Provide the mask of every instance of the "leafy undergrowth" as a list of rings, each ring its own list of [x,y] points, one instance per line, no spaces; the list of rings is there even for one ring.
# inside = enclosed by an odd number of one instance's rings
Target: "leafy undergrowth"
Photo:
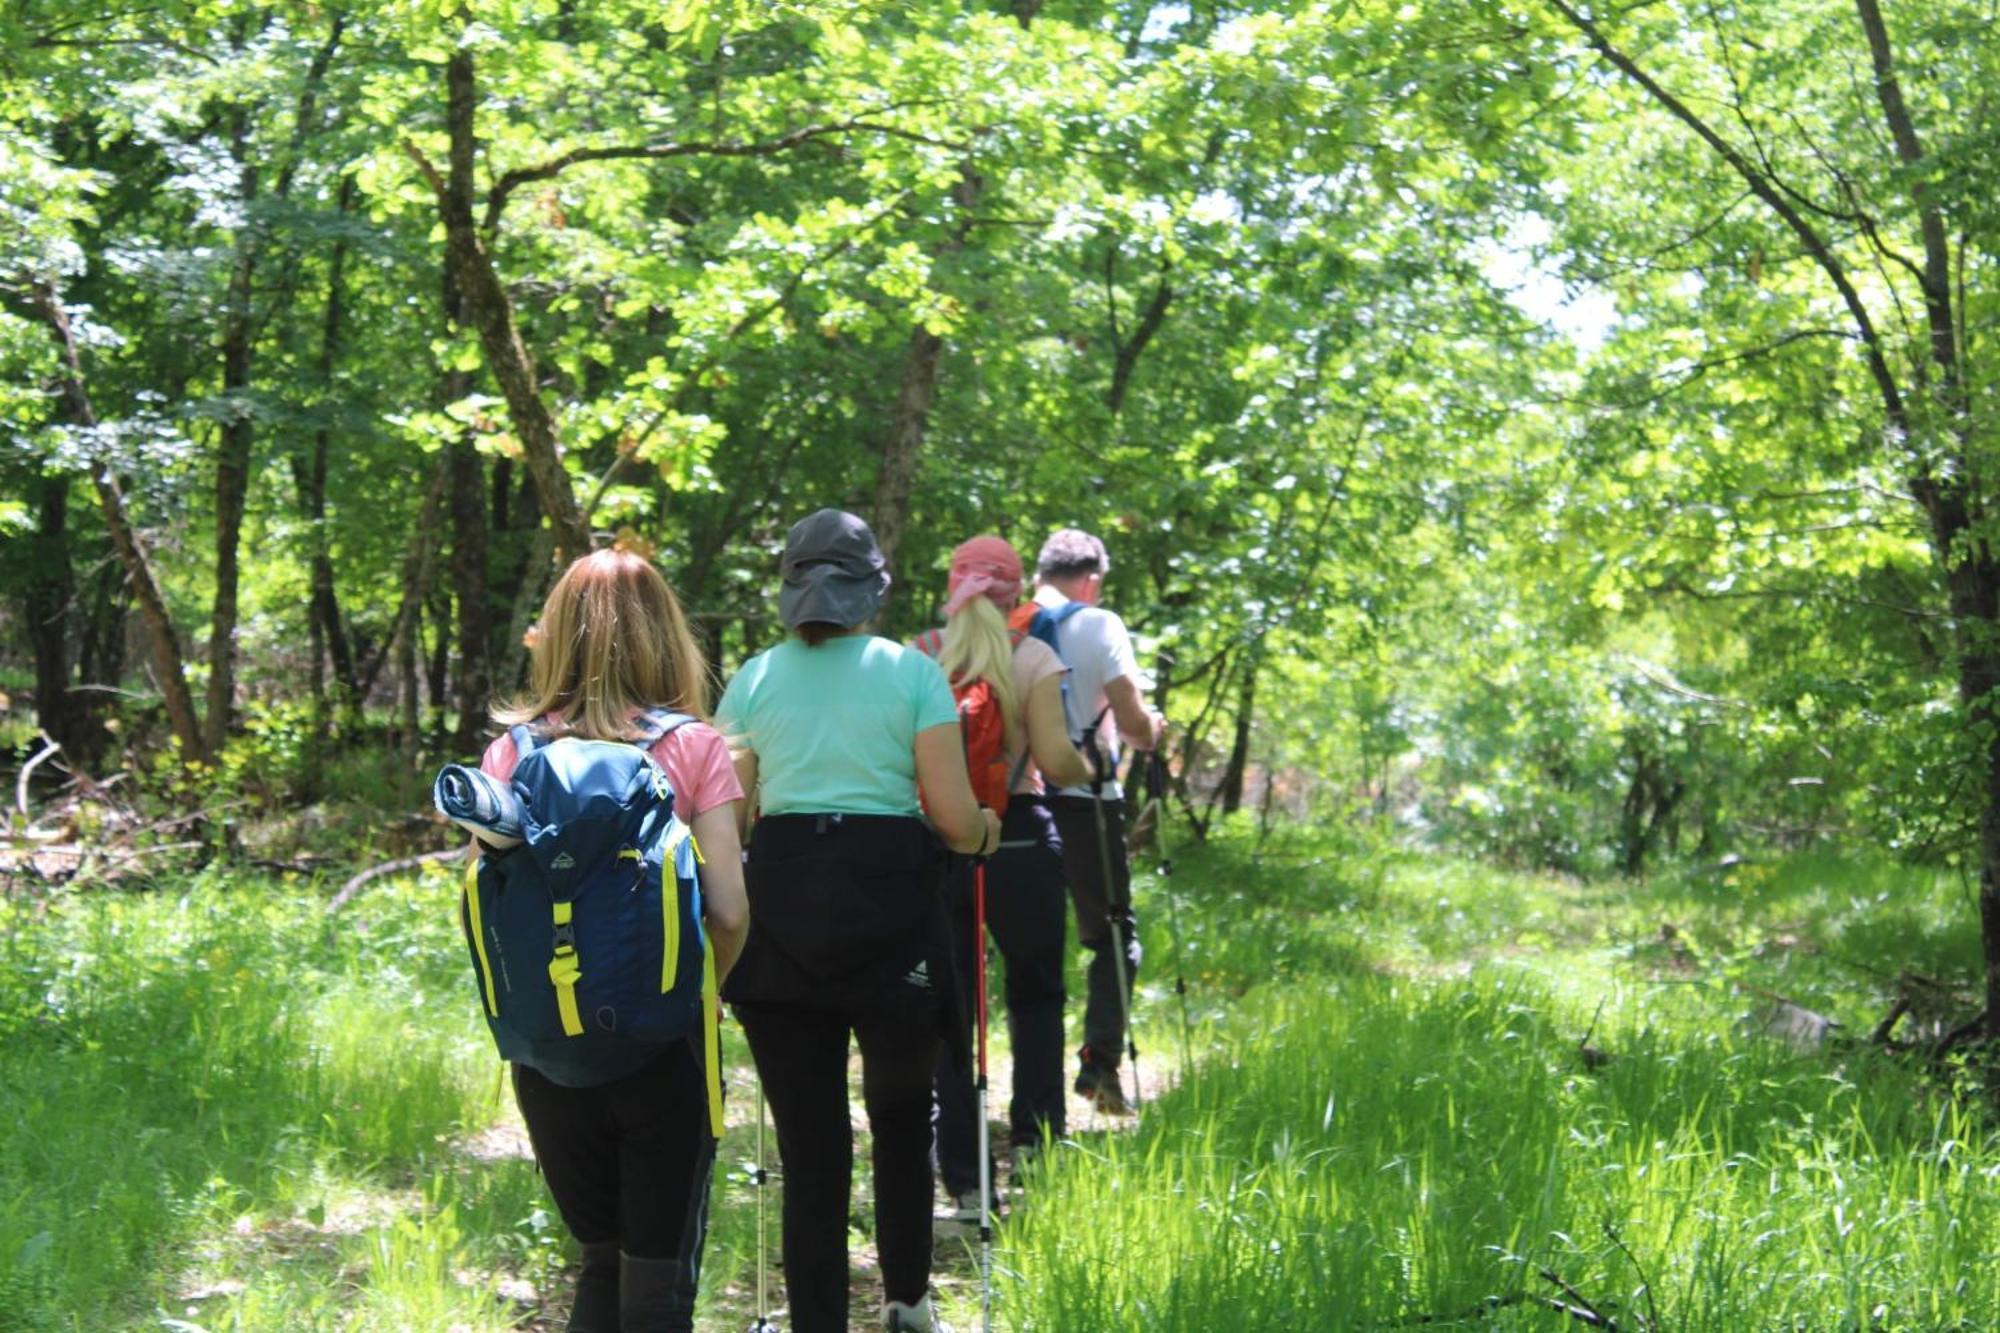
[[[1041,1330],[1381,1327],[1434,1315],[1433,1326],[1578,1327],[1548,1303],[1589,1301],[1628,1329],[1976,1328],[2000,1322],[2000,1269],[1992,1259],[2000,1153],[1967,1070],[1958,1090],[1859,1041],[1884,1011],[1902,968],[1925,972],[1941,1023],[1978,963],[1972,915],[1958,879],[1824,857],[1684,871],[1634,885],[1519,875],[1314,834],[1259,844],[1244,836],[1179,850],[1176,875],[1139,881],[1148,950],[1138,1029],[1148,1084],[1169,1087],[1125,1133],[1079,1117],[1077,1138],[1047,1154],[999,1239],[999,1324]],[[176,895],[93,890],[0,900],[0,1115],[17,1149],[0,1162],[0,1329],[528,1329],[557,1327],[569,1250],[522,1144],[467,987],[446,870],[379,883],[329,923],[323,883],[208,872]],[[753,1308],[749,1098],[735,1097],[718,1177],[700,1326],[739,1328]],[[1829,1044],[1802,1050],[1762,1030],[1776,995],[1843,1023]],[[970,1252],[959,1238],[940,1241],[941,1291],[960,1324],[977,1324]],[[1188,980],[1193,1068],[1181,1068],[1175,973]]]

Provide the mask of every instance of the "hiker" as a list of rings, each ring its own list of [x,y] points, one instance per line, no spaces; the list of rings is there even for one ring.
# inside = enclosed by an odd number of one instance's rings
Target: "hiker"
[[[582,1068],[512,1064],[514,1090],[540,1168],[564,1222],[581,1246],[582,1264],[567,1328],[573,1333],[644,1333],[691,1330],[716,1141],[709,1111],[709,1087],[699,1023],[689,1039],[619,1052],[613,1064]],[[536,743],[569,737],[604,740],[644,740],[654,709],[702,718],[707,706],[706,666],[667,580],[638,554],[602,549],[571,563],[546,598],[532,650],[529,691],[492,714],[503,728],[527,727]],[[698,873],[716,973],[726,976],[743,946],[749,923],[739,853],[740,785],[720,734],[696,719],[673,727],[646,750],[671,785],[675,812],[691,825],[703,862]],[[516,770],[520,747],[505,732],[487,747],[479,769],[504,784]]]
[[[746,1034],[774,1120],[783,1178],[782,1237],[791,1328],[797,1333],[845,1333],[848,1309],[847,1235],[853,1149],[846,1074],[850,1033],[861,1051],[863,1097],[873,1138],[875,1233],[884,1294],[883,1328],[921,1331],[935,1328],[928,1286],[932,1254],[931,1079],[954,998],[939,887],[942,859],[938,839],[960,854],[989,855],[1000,840],[998,820],[974,801],[964,760],[956,705],[943,672],[925,655],[867,632],[890,581],[871,530],[853,514],[823,508],[792,527],[783,554],[779,610],[789,637],[746,663],[728,685],[717,714],[744,789],[759,793],[745,876],[756,924],[725,994]],[[931,823],[920,817],[919,786]]]
[[[1074,1090],[1103,1111],[1121,1114],[1129,1109],[1118,1072],[1128,1038],[1129,1006],[1141,953],[1131,903],[1122,793],[1114,777],[1120,737],[1140,749],[1158,749],[1166,721],[1141,698],[1144,682],[1125,623],[1099,604],[1110,560],[1101,540],[1085,532],[1065,528],[1050,535],[1038,554],[1035,603],[1048,613],[1059,654],[1071,672],[1067,694],[1071,731],[1095,771],[1091,782],[1065,785],[1048,801],[1061,841],[1064,872],[1074,904],[1079,942],[1091,952],[1081,1050]],[[1124,945],[1122,960],[1113,948],[1114,935]]]
[[[1092,770],[1071,742],[1061,690],[1066,669],[1051,646],[1008,624],[1024,594],[1023,563],[1011,545],[997,535],[971,538],[954,550],[947,583],[946,627],[920,637],[915,644],[937,658],[955,687],[980,678],[988,681],[1005,720],[1004,743],[998,755],[1007,790],[999,847],[986,866],[986,923],[1005,962],[1005,1001],[1014,1060],[1009,1139],[1018,1155],[1066,1133],[1064,1090],[1064,951],[1067,907],[1059,836],[1042,789],[1042,778],[1058,786],[1088,784]],[[960,1222],[979,1219],[979,1173],[973,1069],[950,1049],[939,1062],[937,1139],[941,1175]],[[972,865],[955,866],[945,891],[963,1005],[972,1005],[975,970],[981,966],[975,928]]]

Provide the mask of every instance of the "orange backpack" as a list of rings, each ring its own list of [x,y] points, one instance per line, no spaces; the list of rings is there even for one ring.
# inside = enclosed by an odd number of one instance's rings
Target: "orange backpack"
[[[1005,755],[1005,720],[998,696],[983,677],[967,683],[952,681],[953,696],[957,701],[970,781],[977,803],[1001,816],[1006,810],[1013,773]],[[935,659],[942,653],[942,633],[934,628],[911,641],[913,647]],[[1017,646],[1024,634],[1016,630],[1010,637]]]

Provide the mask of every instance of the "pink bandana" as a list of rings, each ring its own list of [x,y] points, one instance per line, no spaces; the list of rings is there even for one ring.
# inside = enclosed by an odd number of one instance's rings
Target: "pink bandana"
[[[1003,612],[1011,610],[1018,602],[1022,591],[1023,573],[1020,558],[1008,542],[998,536],[979,536],[965,542],[954,551],[947,588],[948,596],[944,609],[947,619],[975,596],[986,596]]]

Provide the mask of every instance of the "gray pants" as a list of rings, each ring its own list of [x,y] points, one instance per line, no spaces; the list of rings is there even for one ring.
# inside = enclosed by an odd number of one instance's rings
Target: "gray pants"
[[[1123,800],[1103,801],[1104,838],[1100,841],[1092,797],[1055,796],[1049,800],[1063,845],[1063,867],[1075,912],[1079,941],[1091,951],[1083,1026],[1084,1042],[1095,1064],[1117,1067],[1125,1050],[1125,1016],[1142,954],[1131,904],[1129,863],[1126,855]],[[1112,950],[1112,915],[1118,917],[1118,937],[1125,943],[1127,995],[1120,998],[1117,981],[1117,966]],[[1112,883],[1104,882],[1107,859]]]

